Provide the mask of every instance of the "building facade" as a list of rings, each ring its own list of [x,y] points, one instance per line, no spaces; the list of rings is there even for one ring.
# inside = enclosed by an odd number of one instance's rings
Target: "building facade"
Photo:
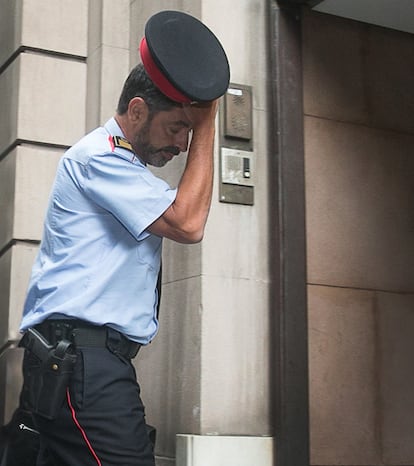
[[[149,423],[157,427],[156,453],[158,466],[269,466],[342,465],[393,466],[414,464],[413,377],[411,369],[414,322],[414,182],[414,91],[411,83],[414,72],[414,34],[363,18],[323,11],[323,2],[256,0],[69,0],[0,0],[0,96],[4,106],[0,116],[0,423],[8,421],[17,403],[21,381],[18,327],[30,270],[41,237],[43,217],[57,162],[68,146],[113,115],[125,76],[140,59],[137,49],[148,17],[163,9],[179,9],[200,18],[219,37],[227,53],[231,70],[231,92],[223,98],[217,120],[216,168],[213,203],[203,243],[188,246],[165,241],[163,253],[163,292],[159,335],[135,360]],[[176,186],[185,161],[182,156],[156,173]],[[249,160],[249,180],[229,179],[229,161],[239,162],[240,156]]]

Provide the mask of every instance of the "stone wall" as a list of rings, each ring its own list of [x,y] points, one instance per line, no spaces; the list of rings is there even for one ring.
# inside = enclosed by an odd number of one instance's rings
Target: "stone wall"
[[[330,16],[310,12],[304,17],[303,30],[305,141],[310,360],[311,457],[314,465],[386,465],[414,464],[413,434],[414,378],[411,368],[414,349],[414,217],[414,92],[411,82],[414,69],[414,35]]]

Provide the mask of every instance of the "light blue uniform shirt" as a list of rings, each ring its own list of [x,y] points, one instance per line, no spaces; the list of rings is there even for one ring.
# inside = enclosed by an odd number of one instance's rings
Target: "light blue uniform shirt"
[[[162,239],[148,232],[146,228],[162,215],[175,199],[176,190],[171,188],[162,180],[154,176],[135,154],[128,150],[113,145],[111,136],[124,136],[116,121],[112,118],[106,124],[87,135],[65,153],[59,164],[45,221],[43,237],[33,269],[23,312],[21,327],[22,331],[39,323],[48,317],[77,318],[99,325],[107,325],[121,332],[133,340],[146,345],[155,335],[158,328],[156,313],[157,301],[156,283],[160,265]]]

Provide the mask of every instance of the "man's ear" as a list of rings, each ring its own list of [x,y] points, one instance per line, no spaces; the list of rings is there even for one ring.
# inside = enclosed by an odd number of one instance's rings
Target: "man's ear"
[[[128,115],[131,122],[135,124],[142,125],[147,119],[149,112],[148,106],[144,100],[140,97],[135,97],[130,100],[128,107]]]

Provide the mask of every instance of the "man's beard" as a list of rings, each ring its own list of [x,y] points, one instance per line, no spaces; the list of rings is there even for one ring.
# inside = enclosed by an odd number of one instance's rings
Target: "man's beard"
[[[148,142],[148,134],[149,124],[146,124],[142,129],[135,139],[133,146],[137,152],[137,155],[146,163],[155,167],[159,168],[164,166],[171,160],[172,156],[169,158],[165,158],[165,153],[176,155],[180,154],[180,149],[175,146],[166,146],[159,148],[152,145]]]

